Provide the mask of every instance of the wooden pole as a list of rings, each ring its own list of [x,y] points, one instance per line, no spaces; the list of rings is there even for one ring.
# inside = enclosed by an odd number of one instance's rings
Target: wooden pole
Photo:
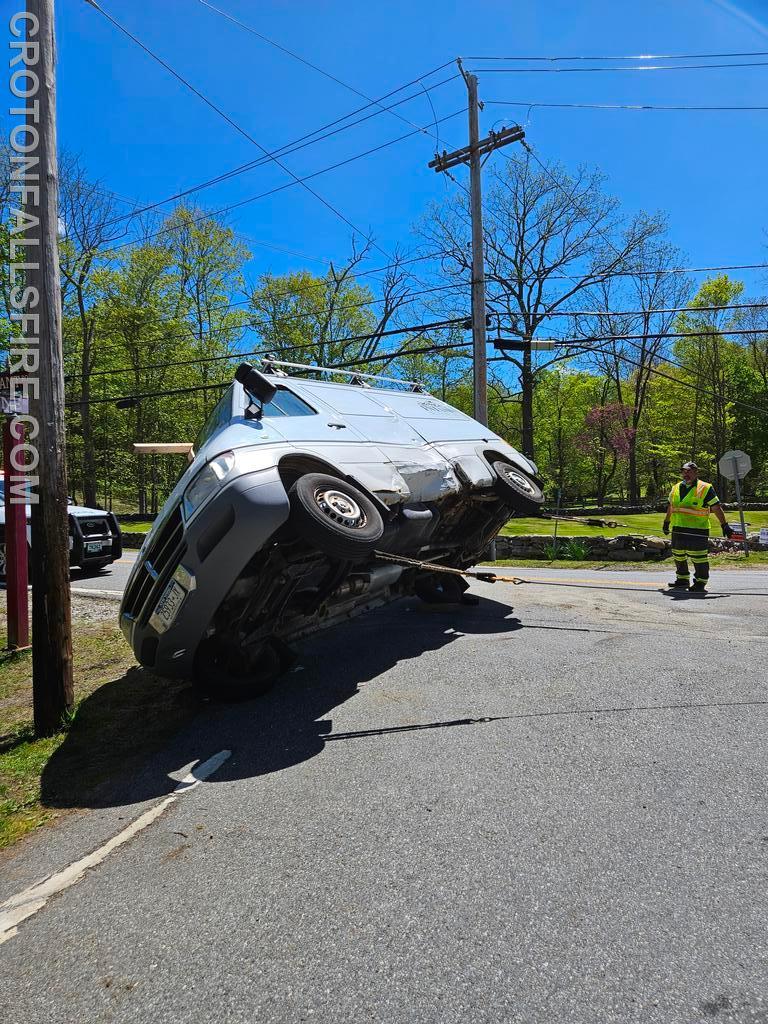
[[[488,422],[487,389],[486,313],[484,271],[481,176],[481,155],[479,151],[479,123],[478,80],[475,75],[467,74],[466,79],[468,98],[470,158],[470,200],[472,231],[472,306],[474,418],[485,426]]]
[[[40,223],[28,228],[28,236],[39,241],[28,247],[27,285],[37,290],[39,302],[34,312],[39,313],[39,395],[31,407],[39,428],[36,442],[39,455],[39,502],[32,502],[32,588],[33,703],[35,731],[38,736],[52,735],[63,727],[74,704],[73,681],[64,408],[64,388],[58,248],[58,169],[57,165],[54,0],[27,0],[27,40],[39,43],[39,61],[35,68],[39,79],[39,120],[32,111],[26,116],[29,134],[40,138],[32,155],[39,157],[39,193],[31,190],[25,208],[28,215]]]
[[[22,424],[15,424],[10,415],[3,418],[3,463],[5,474],[4,502],[5,506],[5,565],[7,600],[7,649],[12,652],[26,649],[29,645],[28,574],[26,519],[26,507],[24,501],[14,501],[14,486],[23,481],[23,475],[12,468],[12,452],[16,441],[23,441],[24,429]]]

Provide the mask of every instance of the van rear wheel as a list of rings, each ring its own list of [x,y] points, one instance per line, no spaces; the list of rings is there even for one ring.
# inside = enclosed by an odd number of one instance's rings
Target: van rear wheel
[[[310,473],[300,477],[289,491],[292,525],[298,534],[325,554],[338,558],[353,561],[363,560],[371,554],[384,533],[383,519],[373,502],[361,491],[347,482],[326,474]]]

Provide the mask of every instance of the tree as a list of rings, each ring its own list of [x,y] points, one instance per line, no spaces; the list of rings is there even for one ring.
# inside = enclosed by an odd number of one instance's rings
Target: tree
[[[91,377],[97,358],[95,277],[101,267],[106,266],[110,258],[103,251],[109,244],[125,234],[125,222],[117,217],[114,199],[99,182],[90,182],[78,158],[63,153],[60,159],[60,220],[62,228],[59,251],[62,291],[63,333],[65,360],[77,382],[79,424],[70,421],[70,431],[79,433],[82,445],[80,472],[72,476],[81,480],[84,504],[94,506],[97,502],[97,477],[91,401]]]
[[[697,389],[682,405],[689,411],[692,426],[692,450],[695,456],[706,444],[708,456],[715,461],[728,448],[733,419],[731,399],[734,393],[733,369],[742,351],[738,343],[727,339],[726,332],[732,328],[737,329],[740,319],[738,312],[723,308],[735,303],[743,295],[744,285],[723,275],[705,280],[690,305],[701,312],[682,313],[675,322],[676,330],[691,336],[677,339],[674,347],[675,355],[695,382]],[[725,494],[726,483],[717,470],[717,490]]]
[[[586,414],[584,429],[577,437],[576,444],[583,453],[589,456],[595,465],[596,477],[596,496],[598,505],[603,504],[608,488],[615,474],[619,461],[627,459],[634,439],[634,429],[626,426],[629,416],[629,409],[620,403],[611,403],[594,407]]]
[[[604,193],[604,175],[581,166],[570,176],[560,164],[544,164],[529,153],[525,157],[508,159],[502,171],[495,173],[485,201],[484,236],[488,308],[507,333],[524,340],[534,338],[543,326],[552,331],[547,319],[554,312],[568,309],[602,279],[628,268],[640,249],[664,230],[662,217],[640,214],[623,224],[617,200]],[[468,284],[471,278],[471,261],[468,198],[465,192],[440,206],[434,206],[419,231],[439,255],[442,274]],[[565,344],[555,355],[543,358],[526,350],[519,356],[508,353],[505,358],[518,371],[522,395],[522,449],[527,456],[534,457],[534,390],[541,373],[560,360],[572,358],[576,349]]]
[[[233,306],[233,297],[244,293],[243,267],[251,255],[245,246],[237,242],[232,229],[190,207],[180,207],[165,221],[163,232],[178,274],[178,303],[175,316],[188,322],[191,358],[201,361],[191,365],[192,372],[202,385],[222,379],[216,360],[237,352],[247,318],[246,310]],[[204,415],[218,401],[219,393],[214,389],[212,398],[204,391]]]
[[[305,271],[279,276],[262,274],[250,292],[250,306],[254,319],[252,323],[263,346],[284,360],[328,366],[353,360],[369,361],[376,353],[383,333],[404,301],[407,291],[404,275],[397,260],[387,271],[383,282],[381,300],[376,300],[370,288],[356,283],[355,268],[366,258],[368,247],[358,251],[353,244],[352,256],[340,270],[331,264],[326,274],[320,277]]]
[[[589,291],[589,301],[594,303],[598,312],[593,316],[578,319],[576,330],[583,336],[611,339],[594,343],[594,360],[600,371],[612,381],[614,394],[619,406],[627,411],[626,431],[630,446],[627,455],[628,495],[630,502],[637,502],[640,495],[637,439],[650,386],[660,365],[668,366],[666,359],[671,347],[667,335],[678,317],[674,310],[687,302],[691,290],[690,278],[670,272],[681,265],[682,255],[679,250],[653,236],[640,244],[629,259],[627,271],[620,276],[605,278]],[[611,310],[622,310],[621,316]]]

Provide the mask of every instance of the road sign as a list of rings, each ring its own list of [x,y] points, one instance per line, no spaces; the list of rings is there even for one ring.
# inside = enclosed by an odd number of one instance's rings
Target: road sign
[[[751,459],[746,453],[740,450],[729,450],[719,459],[718,466],[720,474],[727,479],[735,481],[736,498],[739,511],[745,556],[749,558],[749,551],[740,482],[752,468]]]
[[[718,463],[718,467],[722,476],[730,480],[743,479],[751,469],[752,465],[750,457],[744,452],[740,450],[730,450],[723,454]]]

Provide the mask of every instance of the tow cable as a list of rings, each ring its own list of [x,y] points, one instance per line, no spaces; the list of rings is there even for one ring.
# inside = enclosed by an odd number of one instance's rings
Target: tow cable
[[[482,582],[491,583],[501,582],[516,585],[532,582],[525,579],[512,576],[500,576],[491,572],[482,572],[467,570],[462,570],[433,563],[413,559],[398,555],[392,555],[378,551],[374,551],[374,556],[379,559],[416,568],[430,572],[439,572],[478,580]]]

